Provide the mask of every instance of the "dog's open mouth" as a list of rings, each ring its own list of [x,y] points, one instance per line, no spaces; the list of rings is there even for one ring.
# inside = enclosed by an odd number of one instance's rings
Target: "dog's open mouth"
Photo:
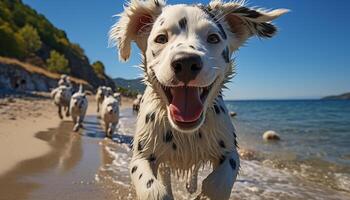
[[[168,108],[173,122],[177,125],[182,128],[190,128],[196,126],[201,120],[203,112],[204,104],[209,93],[211,87],[194,87],[182,86],[180,87],[163,87],[164,92],[167,97],[169,103]]]

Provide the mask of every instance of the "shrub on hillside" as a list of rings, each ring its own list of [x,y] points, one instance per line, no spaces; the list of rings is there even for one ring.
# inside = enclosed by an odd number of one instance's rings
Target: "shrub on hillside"
[[[26,54],[29,55],[36,52],[37,51],[41,48],[42,43],[40,39],[40,37],[36,29],[30,25],[25,25],[24,27],[19,30],[18,34],[22,37],[25,42],[24,44],[25,48]]]
[[[13,31],[7,23],[0,25],[0,55],[9,57],[22,58],[25,54],[25,50],[23,38],[18,34],[14,33]]]
[[[68,60],[64,57],[66,56],[62,55],[56,51],[54,50],[53,49],[50,53],[50,57],[46,60],[48,70],[52,71],[53,72],[69,74],[70,73],[70,69],[68,66]]]
[[[103,76],[105,73],[105,68],[104,64],[100,61],[97,61],[93,63],[92,66],[96,74],[101,75]]]

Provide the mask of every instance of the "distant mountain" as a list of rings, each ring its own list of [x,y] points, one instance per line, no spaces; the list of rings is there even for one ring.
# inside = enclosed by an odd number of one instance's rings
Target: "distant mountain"
[[[347,93],[346,93],[338,95],[327,96],[322,98],[322,99],[327,100],[350,100],[350,92],[349,92]]]
[[[146,87],[143,83],[141,78],[133,79],[128,79],[118,78],[113,79],[113,80],[117,88],[121,88],[125,89],[134,93],[143,93]]]

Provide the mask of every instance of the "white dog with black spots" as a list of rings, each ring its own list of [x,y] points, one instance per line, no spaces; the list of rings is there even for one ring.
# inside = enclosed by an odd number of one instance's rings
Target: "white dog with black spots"
[[[147,86],[141,103],[133,146],[133,154],[130,166],[131,179],[136,191],[138,199],[172,199],[171,180],[171,173],[188,175],[187,188],[192,194],[197,188],[197,172],[199,167],[207,163],[211,164],[213,171],[204,180],[197,199],[207,199],[224,200],[229,198],[239,170],[240,162],[237,150],[237,140],[235,130],[221,94],[225,83],[229,81],[235,73],[233,61],[230,56],[249,38],[253,36],[264,38],[271,38],[278,29],[270,22],[288,11],[284,9],[266,11],[259,9],[246,7],[243,3],[231,2],[225,3],[219,0],[215,0],[206,5],[187,5],[183,4],[175,5],[165,5],[165,1],[157,0],[131,0],[120,15],[119,21],[113,26],[110,32],[110,40],[119,50],[119,58],[125,62],[131,55],[131,42],[135,42],[140,49],[143,56],[144,81]]]

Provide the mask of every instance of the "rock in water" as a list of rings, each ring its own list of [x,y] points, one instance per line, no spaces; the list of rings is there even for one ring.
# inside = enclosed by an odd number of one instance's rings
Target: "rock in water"
[[[237,115],[237,113],[235,112],[230,112],[230,116],[233,117]]]
[[[272,130],[271,130],[264,132],[263,137],[263,139],[266,141],[276,141],[280,140],[280,138],[279,134]]]

